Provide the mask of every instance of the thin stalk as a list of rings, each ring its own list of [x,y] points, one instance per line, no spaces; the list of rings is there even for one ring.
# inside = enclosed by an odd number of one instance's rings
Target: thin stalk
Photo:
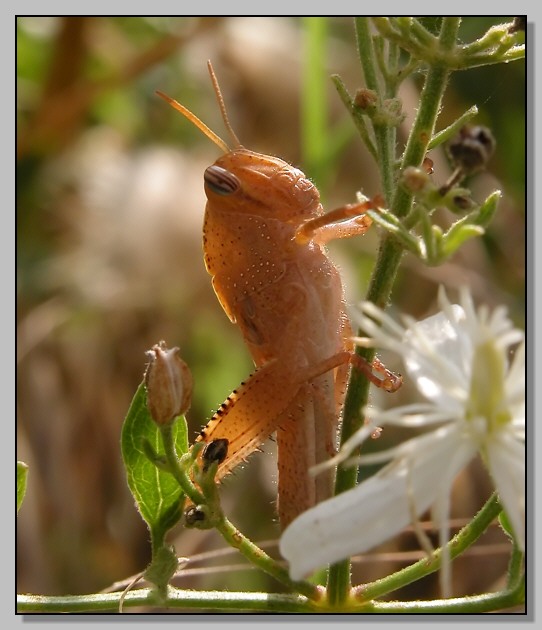
[[[322,600],[323,588],[308,582],[295,582],[290,579],[288,570],[280,565],[272,558],[240,532],[225,516],[217,525],[216,528],[231,547],[235,548],[250,561],[253,565],[258,567],[292,590],[297,592],[312,600]]]
[[[176,453],[171,424],[161,425],[161,433],[167,462],[169,467],[168,469],[175,479],[187,497],[195,504],[200,504],[205,503],[205,498],[201,492],[196,488],[187,472],[183,467],[179,465],[179,460]]]
[[[420,99],[420,106],[405,151],[402,163],[402,168],[412,165],[419,166],[424,158],[428,144],[432,136],[449,73],[445,66],[438,64],[429,69],[424,87]],[[392,236],[385,236],[381,244],[366,298],[383,309],[388,303],[404,249]],[[353,369],[347,391],[341,434],[341,444],[351,437],[363,422],[359,411],[368,404],[369,382]],[[328,581],[328,600],[332,605],[346,601],[351,585],[351,573],[350,560],[345,560],[330,566]],[[444,18],[439,39],[440,46],[445,50],[449,50],[455,43],[460,22],[459,18]],[[389,199],[393,197],[392,212],[399,217],[405,217],[409,213],[412,203],[412,194],[398,187],[392,196],[390,183]],[[357,481],[357,469],[339,466],[336,474],[335,494],[339,494],[353,488]],[[357,18],[356,25],[359,51],[372,55],[372,45],[369,45],[370,34],[366,18]],[[374,57],[372,63],[362,61],[367,81],[377,87]],[[357,348],[357,352],[370,362],[374,357],[374,350]],[[381,163],[381,172],[389,172],[389,178],[392,172],[391,163],[384,167]],[[387,148],[381,140],[377,142],[379,151]]]
[[[368,128],[363,115],[353,108],[353,102],[352,98],[348,92],[341,79],[338,75],[332,75],[331,79],[334,83],[340,97],[347,110],[352,114],[352,118],[360,135],[360,136],[374,160],[377,161],[378,159],[376,148],[370,136]]]
[[[286,612],[299,613],[316,611],[315,605],[301,595],[262,593],[182,590],[169,586],[167,596],[159,607],[164,608],[186,610],[207,610],[222,611]],[[93,612],[118,612],[122,592],[100,594],[69,596],[17,595],[17,612],[22,613],[70,613]],[[123,602],[123,609],[138,607],[154,607],[156,603],[155,593],[151,588],[132,590],[125,595]]]
[[[513,589],[492,593],[465,597],[426,601],[396,602],[383,602],[375,603],[371,609],[366,609],[365,612],[387,614],[476,614],[500,611],[521,605],[525,602],[524,593],[524,583],[523,581]]]
[[[391,575],[368,584],[362,585],[354,589],[353,596],[362,601],[369,601],[395,591],[438,570],[441,566],[442,560],[442,549],[438,549],[429,556]],[[477,540],[487,529],[502,509],[496,495],[492,496],[469,523],[450,540],[448,547],[451,560],[461,554]]]
[[[214,525],[230,546],[236,549],[250,561],[253,565],[258,567],[292,590],[302,594],[310,599],[317,600],[322,598],[321,588],[308,582],[295,582],[290,579],[288,571],[245,536],[222,514],[220,509],[220,517]],[[175,449],[171,425],[165,425],[161,427],[165,452],[171,473],[189,498],[196,505],[209,503],[207,497],[198,490],[187,473],[179,463]]]
[[[437,63],[430,67],[420,99],[420,106],[412,129],[407,142],[401,166],[403,170],[408,166],[420,166],[427,152],[429,144],[432,138],[442,98],[450,72],[448,68],[442,63]],[[450,50],[455,43],[460,22],[460,18],[444,18],[439,39],[441,48],[444,52]],[[394,214],[401,218],[406,217],[411,209],[413,194],[402,187],[397,187],[392,205]]]
[[[514,588],[518,581],[524,578],[524,553],[520,551],[518,547],[514,545],[509,564],[508,569],[507,586],[510,588]]]
[[[378,78],[378,65],[375,55],[372,36],[370,30],[369,18],[355,18],[355,26],[359,57],[362,67],[366,85],[370,89],[382,96],[383,91]],[[394,159],[391,138],[391,127],[387,124],[373,124],[378,155],[378,161],[384,197],[389,204],[392,197],[393,185],[393,169]],[[382,108],[382,100],[380,96],[378,106]]]
[[[428,145],[428,150],[431,150],[449,140],[458,133],[461,128],[470,120],[478,114],[478,109],[475,105],[470,108],[449,126],[435,134],[431,139]]]

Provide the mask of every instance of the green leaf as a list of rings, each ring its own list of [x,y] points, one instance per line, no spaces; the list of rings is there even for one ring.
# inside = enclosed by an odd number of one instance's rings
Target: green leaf
[[[378,211],[369,210],[366,214],[378,225],[395,236],[400,241],[402,245],[416,255],[420,256],[419,240],[409,232],[403,225],[400,220],[390,212],[382,209]]]
[[[472,214],[472,222],[483,227],[487,227],[493,219],[497,209],[499,201],[502,195],[501,191],[497,190],[489,195],[477,212]]]
[[[27,482],[28,466],[24,462],[18,461],[17,464],[17,514],[25,497]]]
[[[475,105],[470,108],[449,126],[434,135],[428,145],[428,151],[433,149],[445,142],[447,142],[458,133],[463,126],[464,126],[473,118],[478,114],[478,109]]]
[[[442,245],[439,254],[440,263],[454,254],[457,249],[462,246],[464,242],[472,238],[480,236],[484,234],[484,228],[478,225],[467,223],[460,223],[458,222],[451,227],[444,236],[442,240]]]
[[[153,421],[148,410],[145,385],[142,383],[135,394],[122,428],[121,443],[122,454],[126,471],[128,484],[136,502],[136,506],[149,527],[154,552],[163,545],[164,537],[167,531],[176,524],[181,517],[184,503],[184,496],[180,487],[172,475],[154,464],[149,457],[149,445],[156,454],[164,453],[160,429]],[[188,451],[187,429],[185,419],[179,416],[172,427],[174,441],[179,456]]]

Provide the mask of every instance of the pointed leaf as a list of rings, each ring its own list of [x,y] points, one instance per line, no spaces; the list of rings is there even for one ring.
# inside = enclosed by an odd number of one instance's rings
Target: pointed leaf
[[[165,533],[181,518],[184,500],[184,496],[178,484],[170,473],[158,468],[149,458],[149,449],[159,454],[163,452],[163,448],[160,430],[152,419],[148,410],[145,385],[142,383],[135,394],[122,428],[121,446],[128,484],[136,502],[136,506],[149,527],[154,546],[162,546]],[[173,433],[178,456],[184,454],[188,449],[186,422],[183,417],[178,417],[173,426]]]
[[[480,236],[484,234],[484,228],[478,225],[470,224],[455,224],[447,231],[442,240],[439,255],[440,256],[439,260],[442,261],[453,255],[464,242],[472,238]]]

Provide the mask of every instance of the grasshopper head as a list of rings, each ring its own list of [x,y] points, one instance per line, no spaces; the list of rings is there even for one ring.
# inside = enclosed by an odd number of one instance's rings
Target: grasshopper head
[[[205,190],[209,202],[208,207],[209,211],[218,210],[273,218],[296,225],[310,217],[321,213],[321,208],[318,190],[310,180],[299,170],[279,158],[249,151],[242,146],[230,124],[218,82],[210,61],[208,67],[224,122],[236,148],[230,149],[227,144],[188,109],[173,99],[160,92],[156,93],[181,113],[219,147],[224,153],[215,163],[207,168],[204,174]]]

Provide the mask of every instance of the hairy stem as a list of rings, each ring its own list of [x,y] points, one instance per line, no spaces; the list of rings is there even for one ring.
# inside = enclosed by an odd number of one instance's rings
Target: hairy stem
[[[429,68],[420,100],[420,106],[408,140],[401,167],[421,165],[434,131],[435,125],[449,74],[448,68],[439,63]],[[403,246],[390,235],[383,238],[370,282],[366,299],[383,308],[388,304],[403,252]],[[368,402],[369,382],[353,369],[347,392],[341,435],[341,445],[361,427],[363,420],[359,412]],[[330,567],[328,582],[328,599],[333,605],[345,601],[351,586],[351,569],[349,560],[345,560]],[[444,18],[438,42],[443,50],[449,50],[455,43],[460,22],[460,18]],[[398,186],[389,198],[393,200],[391,211],[398,217],[406,217],[411,210],[413,196]],[[339,494],[353,488],[357,481],[357,469],[338,466],[334,494]],[[357,18],[356,23],[359,51],[369,54],[372,49],[372,40],[366,18]],[[389,182],[392,175],[387,139],[377,140],[379,157],[384,150],[384,160],[380,162],[380,169],[383,174],[383,187],[391,186]],[[369,62],[362,60],[366,80],[377,88],[376,72]],[[375,352],[370,349],[358,349],[359,354],[371,362]]]

